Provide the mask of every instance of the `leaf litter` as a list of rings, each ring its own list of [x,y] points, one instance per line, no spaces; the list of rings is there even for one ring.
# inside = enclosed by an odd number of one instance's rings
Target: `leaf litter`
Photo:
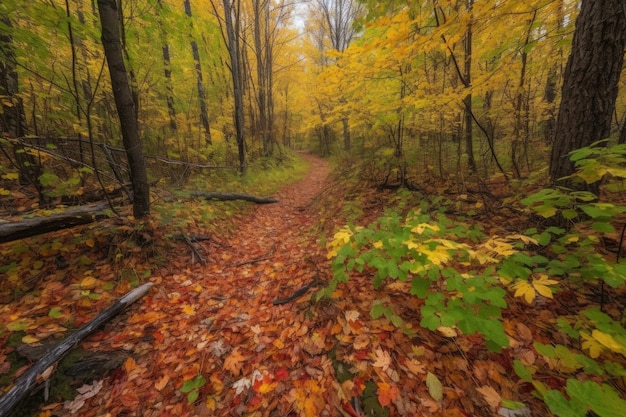
[[[550,336],[523,324],[529,312],[511,299],[511,311],[523,318],[505,317],[505,326],[513,347],[501,354],[488,353],[481,337],[458,335],[454,332],[429,332],[418,327],[420,301],[396,285],[374,290],[366,271],[338,288],[331,300],[312,301],[315,287],[287,304],[273,305],[274,300],[286,298],[315,280],[324,281],[331,277],[326,252],[317,240],[320,233],[339,224],[341,202],[323,208],[319,195],[332,199],[341,194],[327,181],[328,165],[317,158],[307,157],[312,166],[308,177],[281,190],[278,204],[254,207],[250,214],[239,218],[235,232],[219,238],[219,243],[201,242],[208,264],[192,264],[186,251],[172,252],[165,267],[143,266],[140,256],[128,263],[156,284],[148,295],[83,343],[83,349],[101,351],[124,350],[132,355],[123,365],[103,380],[85,386],[72,402],[45,405],[45,415],[61,415],[65,410],[82,417],[102,415],[155,416],[211,415],[220,416],[363,416],[367,415],[488,416],[504,415],[501,407],[514,399],[539,411],[543,405],[531,395],[532,387],[520,382],[513,371],[513,358],[527,365],[540,366],[531,341],[547,342]],[[58,323],[75,326],[85,323],[131,285],[119,285],[110,296],[99,290],[115,273],[109,266],[85,262],[85,276],[73,287],[74,307],[59,304],[66,290],[57,282],[47,286],[35,297],[20,301],[20,308],[6,314],[15,304],[8,303],[2,311],[2,325],[13,331],[26,331],[30,337],[43,339],[66,331]],[[383,317],[372,319],[369,313],[375,300],[385,300],[402,307],[405,321],[413,324],[413,333],[403,332]],[[10,347],[0,349],[0,370],[5,370]],[[365,216],[374,217],[380,213],[375,206]],[[555,317],[543,310],[542,321]],[[97,235],[88,247],[100,245]],[[373,192],[362,199],[378,200]]]

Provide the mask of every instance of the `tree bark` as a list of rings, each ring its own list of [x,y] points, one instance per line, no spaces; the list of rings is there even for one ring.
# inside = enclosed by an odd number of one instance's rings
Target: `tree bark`
[[[275,198],[269,197],[260,197],[246,194],[238,193],[222,193],[218,192],[196,191],[190,191],[189,195],[193,197],[200,197],[209,200],[227,201],[236,200],[242,200],[252,202],[259,204],[264,204],[275,203],[279,201]]]
[[[17,222],[4,222],[0,223],[0,243],[8,242],[51,232],[93,222],[102,218],[107,217],[107,213],[109,206],[107,202],[103,202],[95,205],[83,206],[67,209],[66,211],[47,217],[36,217],[27,219]]]
[[[609,137],[611,130],[611,120],[618,91],[618,86],[624,58],[624,49],[626,41],[626,20],[624,0],[583,0],[580,13],[577,19],[572,45],[572,50],[565,68],[561,102],[556,123],[553,146],[550,163],[550,178],[553,183],[575,172],[575,165],[569,158],[570,152]],[[565,185],[575,189],[584,189],[589,188],[584,184],[576,184],[572,181],[567,181]]]
[[[244,127],[245,116],[244,109],[242,74],[242,62],[240,56],[240,41],[238,28],[234,24],[239,19],[237,15],[233,17],[234,12],[238,14],[239,6],[235,8],[231,0],[222,0],[224,11],[224,18],[225,34],[223,34],[229,55],[230,61],[230,70],[233,89],[234,107],[234,119],[239,162],[239,172],[244,173],[246,166]]]
[[[170,46],[168,43],[166,28],[163,19],[165,7],[164,6],[162,0],[157,1],[159,11],[158,20],[160,40],[162,45],[162,53],[164,70],[166,94],[166,102],[168,110],[170,131],[177,131],[176,112],[174,102],[174,90],[172,80],[172,72],[170,54]]]
[[[103,311],[90,322],[71,335],[49,352],[16,380],[12,388],[0,398],[0,416],[7,415],[19,402],[25,398],[32,388],[50,377],[51,373],[45,377],[44,375],[48,369],[54,366],[69,350],[88,336],[109,320],[124,310],[128,306],[146,294],[153,283],[146,283],[128,293],[113,304]]]
[[[202,68],[199,52],[199,48],[191,30],[193,27],[192,18],[191,5],[189,0],[185,0],[184,3],[185,12],[191,22],[189,35],[190,39],[190,44],[194,61],[194,65],[196,73],[198,94],[200,106],[200,120],[205,133],[205,139],[207,146],[212,143],[211,137],[207,103],[206,94],[204,86]]]
[[[18,82],[18,75],[15,64],[16,60],[12,36],[10,31],[12,26],[11,22],[7,16],[2,16],[0,28],[4,27],[8,30],[0,30],[0,95],[6,99],[1,103],[0,120],[0,133],[5,132],[14,137],[24,137],[26,130],[25,116],[21,97],[17,95],[19,91]]]
[[[133,213],[135,218],[141,218],[148,215],[150,211],[149,186],[142,150],[142,146],[139,136],[138,122],[135,116],[135,107],[123,58],[120,40],[120,32],[117,5],[115,0],[97,0],[102,29],[102,34],[101,38],[107,60],[116,107],[120,122],[123,141],[129,165],[133,191]]]

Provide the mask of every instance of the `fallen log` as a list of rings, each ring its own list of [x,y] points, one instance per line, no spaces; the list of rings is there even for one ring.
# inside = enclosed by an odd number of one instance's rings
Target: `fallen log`
[[[269,197],[260,197],[252,195],[239,193],[226,193],[218,192],[196,191],[188,191],[188,194],[193,197],[199,197],[208,200],[224,201],[241,200],[247,201],[259,204],[264,204],[275,203],[279,201],[275,198]]]
[[[13,386],[7,393],[0,397],[0,416],[5,416],[21,401],[25,398],[32,389],[39,384],[49,379],[54,371],[54,367],[61,358],[72,348],[92,333],[102,325],[121,312],[128,306],[143,296],[154,283],[146,283],[128,293],[104,310],[90,322],[68,337],[47,353],[37,362],[29,368],[26,372],[16,379]]]
[[[107,202],[101,202],[97,204],[81,206],[70,208],[62,212],[46,217],[36,217],[25,219],[15,222],[4,222],[0,223],[0,243],[3,243],[68,228],[79,225],[90,223],[108,216],[108,211],[110,208]]]

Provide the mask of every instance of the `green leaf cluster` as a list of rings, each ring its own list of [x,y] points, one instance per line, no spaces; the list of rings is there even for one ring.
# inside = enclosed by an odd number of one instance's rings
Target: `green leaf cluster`
[[[192,380],[185,381],[180,389],[180,392],[187,393],[187,398],[189,404],[194,403],[197,399],[199,395],[199,391],[206,383],[206,379],[202,375],[198,375]]]
[[[481,333],[485,338],[486,344],[491,350],[498,351],[509,344],[501,322],[501,310],[507,306],[505,299],[506,291],[500,286],[493,267],[487,264],[507,255],[495,253],[487,256],[479,243],[486,240],[479,226],[475,226],[448,218],[442,210],[434,211],[426,203],[420,209],[412,211],[404,218],[394,211],[389,211],[386,215],[367,227],[348,226],[338,232],[328,245],[334,276],[328,287],[319,292],[318,297],[331,296],[339,283],[348,281],[350,272],[373,271],[373,287],[379,288],[391,279],[411,283],[411,294],[425,301],[421,308],[421,327],[433,330],[443,327],[456,327],[465,334]],[[375,318],[383,315],[396,325],[405,329],[409,328],[392,308],[376,302],[371,313]],[[460,272],[457,268],[462,264],[468,271]]]

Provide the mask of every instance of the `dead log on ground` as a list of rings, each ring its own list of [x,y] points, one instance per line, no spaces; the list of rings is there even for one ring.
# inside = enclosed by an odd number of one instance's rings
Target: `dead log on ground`
[[[94,205],[81,206],[70,208],[62,212],[46,217],[36,217],[22,220],[15,222],[4,222],[0,223],[0,243],[3,243],[68,228],[79,225],[90,223],[108,216],[108,211],[110,208],[107,202],[101,202]]]
[[[188,194],[193,197],[199,197],[208,200],[224,201],[241,200],[247,201],[259,204],[264,204],[275,203],[279,201],[275,198],[269,197],[259,197],[257,196],[239,193],[224,193],[218,192],[196,191],[188,191]]]
[[[16,379],[13,386],[7,393],[0,397],[0,416],[6,416],[18,403],[24,399],[33,388],[49,379],[54,371],[54,367],[63,356],[73,347],[79,343],[101,326],[115,316],[123,311],[128,306],[143,296],[153,284],[151,283],[146,283],[128,293],[103,311],[90,322],[68,337],[47,353],[37,362],[29,368],[26,372]]]

